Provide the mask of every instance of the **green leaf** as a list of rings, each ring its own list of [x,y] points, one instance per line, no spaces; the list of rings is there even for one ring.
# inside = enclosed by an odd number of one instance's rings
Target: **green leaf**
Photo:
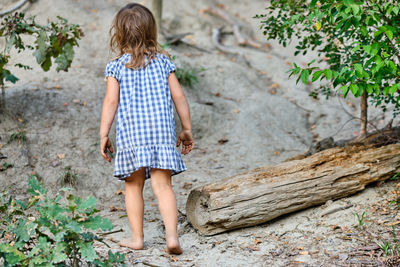
[[[16,82],[16,81],[20,80],[17,77],[10,73],[10,71],[6,70],[3,69],[3,76],[4,76],[6,81],[9,81],[15,84]]]
[[[309,76],[310,75],[308,70],[304,69],[301,71],[300,78],[301,76],[301,81],[306,85],[307,85]]]
[[[380,45],[378,43],[374,43],[371,45],[371,49],[370,54],[373,55],[377,55],[377,53],[378,53],[380,49]]]
[[[107,219],[103,218],[99,216],[95,216],[97,217],[91,217],[86,221],[80,223],[87,229],[96,230],[100,229],[104,231],[107,231],[112,229],[113,227],[113,225],[111,221]]]
[[[358,90],[359,90],[358,85],[354,84],[351,84],[350,87],[350,91],[354,94],[352,95],[357,96]]]
[[[56,263],[60,263],[65,261],[69,258],[68,257],[65,252],[67,246],[65,243],[61,242],[57,242],[56,245],[55,249],[52,250],[53,256],[53,262]]]
[[[89,196],[86,201],[79,202],[77,208],[78,211],[82,212],[86,210],[91,210],[95,209],[97,200],[95,197],[91,196]]]
[[[400,88],[400,84],[395,84],[391,86],[389,93],[393,96],[394,93]]]
[[[370,84],[368,84],[366,88],[366,90],[368,94],[372,94],[373,92],[373,86]]]
[[[10,246],[9,244],[5,243],[1,243],[0,246],[0,255],[3,257],[4,254],[4,260],[6,264],[2,266],[20,266],[22,265],[21,262],[26,259],[26,256],[14,246]]]
[[[394,39],[393,38],[393,32],[389,30],[385,32],[385,33],[390,40]]]
[[[38,196],[47,194],[47,190],[43,187],[40,184],[36,176],[34,175],[29,179],[28,183],[29,187],[27,191],[30,195],[34,196]]]
[[[96,252],[93,247],[93,245],[91,242],[87,242],[83,243],[84,242],[79,242],[78,245],[80,254],[81,254],[82,259],[87,260],[85,261],[91,262],[98,258],[98,256]]]
[[[344,99],[347,95],[349,90],[349,86],[347,85],[345,85],[341,87],[340,90],[341,90],[344,97]]]
[[[319,79],[323,72],[324,71],[319,70],[319,71],[314,72],[312,79],[312,82],[314,82]]]
[[[324,74],[327,80],[330,80],[332,77],[332,71],[329,69],[325,69],[324,72]]]

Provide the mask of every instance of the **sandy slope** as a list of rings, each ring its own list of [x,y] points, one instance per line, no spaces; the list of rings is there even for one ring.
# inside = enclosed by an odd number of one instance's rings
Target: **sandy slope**
[[[338,253],[354,245],[352,241],[345,241],[336,237],[329,226],[333,224],[350,227],[355,223],[353,214],[376,202],[382,192],[392,185],[386,185],[382,188],[371,188],[352,198],[336,201],[332,205],[344,205],[349,201],[355,205],[351,208],[325,217],[320,216],[323,206],[294,214],[260,226],[230,232],[213,237],[201,237],[185,222],[185,202],[191,186],[195,187],[263,165],[274,164],[307,150],[313,141],[333,135],[335,139],[348,138],[357,133],[359,123],[342,110],[358,115],[357,100],[347,104],[341,97],[334,97],[329,101],[314,101],[308,95],[311,89],[287,78],[288,62],[306,62],[308,58],[293,58],[293,47],[283,48],[272,41],[269,53],[241,47],[251,66],[215,51],[211,41],[211,29],[226,24],[221,20],[200,11],[207,7],[205,1],[188,1],[166,0],[164,8],[164,26],[172,32],[178,33],[189,31],[195,33],[187,40],[210,52],[202,52],[186,45],[174,46],[169,51],[176,56],[177,67],[187,64],[205,68],[195,88],[185,88],[191,107],[196,149],[184,158],[189,170],[173,179],[179,209],[182,213],[179,228],[184,253],[175,263],[164,251],[163,226],[149,182],[145,188],[145,250],[129,253],[129,259],[138,259],[162,266],[281,266],[293,264],[316,266],[328,266],[338,261]],[[39,21],[44,22],[58,15],[68,18],[70,22],[81,24],[86,35],[80,43],[71,71],[67,73],[48,72],[43,74],[28,53],[14,57],[35,67],[32,72],[15,71],[21,80],[15,85],[8,85],[5,97],[7,114],[0,116],[0,142],[3,146],[0,150],[15,167],[0,173],[0,183],[4,186],[11,186],[14,193],[24,193],[28,176],[33,170],[54,190],[60,186],[59,180],[68,165],[78,174],[78,193],[82,195],[92,194],[99,199],[103,215],[112,219],[117,229],[122,228],[126,232],[113,235],[115,241],[129,234],[126,218],[119,218],[124,212],[109,212],[109,206],[124,208],[123,196],[114,194],[124,186],[112,177],[112,165],[105,163],[98,152],[98,134],[100,111],[105,88],[103,73],[106,62],[110,58],[108,50],[108,30],[114,13],[128,1],[114,0],[41,0],[25,8],[27,13],[36,15]],[[223,5],[233,14],[239,13],[248,33],[254,30],[255,38],[263,42],[263,37],[258,31],[258,22],[251,17],[263,11],[265,1],[255,0],[249,4],[244,1],[226,0]],[[7,143],[9,136],[20,127],[26,128],[28,144]],[[372,109],[371,113],[380,128],[386,118],[373,116],[378,113]],[[233,37],[228,35],[224,41],[226,45],[235,45]],[[280,86],[271,94],[271,87],[275,82]],[[222,138],[228,138],[228,142],[222,145],[217,142]],[[255,238],[262,241],[254,247]],[[114,243],[110,242],[114,249],[119,249]],[[151,1],[142,1],[149,6]],[[11,2],[1,0],[1,4]]]

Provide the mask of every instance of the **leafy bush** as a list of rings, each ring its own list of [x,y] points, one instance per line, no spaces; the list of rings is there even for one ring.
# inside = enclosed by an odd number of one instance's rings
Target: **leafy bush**
[[[26,49],[32,50],[37,62],[44,71],[48,71],[52,64],[52,57],[57,65],[56,71],[67,71],[71,65],[74,55],[74,46],[79,46],[77,41],[84,35],[79,25],[75,24],[68,24],[67,20],[61,17],[57,17],[58,21],[49,23],[48,25],[40,25],[35,22],[35,17],[25,18],[24,13],[17,13],[5,17],[0,24],[0,36],[5,38],[5,46],[4,51],[0,52],[0,87],[4,87],[4,82],[7,81],[14,83],[19,79],[5,68],[10,58],[10,52],[14,46],[18,53]],[[35,37],[34,44],[25,44],[22,39],[22,35],[30,35]],[[32,68],[22,63],[18,63],[14,65],[27,70]]]
[[[191,87],[198,83],[198,77],[197,75],[205,70],[204,68],[199,68],[186,65],[182,68],[178,67],[176,72],[176,76],[178,80],[182,85],[186,86]]]
[[[119,253],[114,254],[109,250],[107,259],[102,258],[98,255],[93,246],[94,240],[108,245],[93,231],[100,230],[110,230],[114,227],[110,221],[94,214],[98,212],[96,208],[96,199],[90,196],[85,200],[70,194],[65,198],[61,197],[70,188],[63,188],[53,197],[49,197],[46,189],[39,184],[37,177],[33,176],[29,181],[28,193],[30,196],[27,202],[15,199],[3,192],[0,195],[0,238],[6,241],[0,244],[0,257],[4,262],[4,266],[80,266],[83,262],[91,266],[124,266],[124,255]]]
[[[319,88],[329,96],[331,89],[340,89],[345,98],[350,91],[356,97],[362,96],[362,131],[366,131],[367,113],[367,97],[370,96],[375,104],[386,110],[388,104],[395,104],[394,116],[399,112],[400,67],[400,2],[392,0],[380,0],[366,1],[346,0],[342,1],[334,0],[313,0],[309,1],[291,0],[272,0],[267,8],[266,15],[259,15],[255,17],[261,19],[261,28],[268,39],[276,39],[285,47],[295,36],[299,41],[294,55],[301,53],[305,55],[309,50],[318,50],[318,58],[308,63],[308,67],[303,68],[294,63],[294,68],[290,70],[290,75],[296,75],[306,85],[311,77],[312,82],[325,79],[330,84]],[[321,63],[324,59],[329,68],[322,68],[318,66],[311,66],[316,61]]]

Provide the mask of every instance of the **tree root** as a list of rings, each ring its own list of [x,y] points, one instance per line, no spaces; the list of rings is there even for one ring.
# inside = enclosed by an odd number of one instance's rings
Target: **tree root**
[[[23,6],[28,2],[32,3],[36,0],[21,0],[15,4],[16,5],[7,10],[3,11],[0,12],[0,17],[2,17],[6,15],[15,11]]]
[[[266,52],[267,50],[267,46],[263,44],[257,42],[251,39],[245,37],[241,32],[239,24],[227,13],[219,8],[210,0],[208,2],[210,6],[210,7],[204,10],[205,13],[207,13],[215,15],[221,18],[229,23],[232,28],[233,32],[234,35],[237,41],[239,46],[246,46],[260,50]]]

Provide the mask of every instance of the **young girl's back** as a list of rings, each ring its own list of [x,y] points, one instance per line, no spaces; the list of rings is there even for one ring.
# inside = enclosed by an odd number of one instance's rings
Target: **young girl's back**
[[[129,176],[133,172],[142,167],[146,167],[146,179],[150,178],[150,167],[171,170],[173,175],[186,170],[186,167],[179,153],[176,149],[176,136],[175,123],[173,115],[173,105],[168,80],[169,75],[177,69],[168,56],[158,53],[148,64],[145,68],[132,69],[125,66],[131,60],[131,54],[125,54],[115,60],[108,63],[105,73],[106,77],[110,76],[114,77],[118,80],[120,88],[120,94],[117,119],[117,151],[115,161],[114,176],[123,179]]]
[[[177,227],[177,211],[175,195],[172,189],[171,175],[187,170],[175,146],[182,144],[182,154],[187,154],[193,149],[194,145],[191,129],[190,113],[186,98],[174,73],[176,68],[169,58],[159,47],[157,41],[157,29],[154,18],[150,11],[142,5],[133,3],[127,5],[119,11],[114,20],[111,30],[111,49],[118,52],[118,58],[107,64],[105,74],[107,82],[107,87],[102,110],[100,130],[100,153],[107,161],[112,162],[108,152],[114,153],[114,149],[108,136],[115,115],[118,109],[117,130],[117,148],[114,171],[114,176],[125,181],[125,204],[132,235],[130,239],[120,241],[120,245],[134,249],[140,249],[144,248],[143,223],[143,188],[146,179],[150,178],[153,191],[157,197],[160,211],[165,227],[165,234],[168,253],[182,254],[178,238]],[[182,130],[176,139],[173,111],[173,103],[181,121]]]

